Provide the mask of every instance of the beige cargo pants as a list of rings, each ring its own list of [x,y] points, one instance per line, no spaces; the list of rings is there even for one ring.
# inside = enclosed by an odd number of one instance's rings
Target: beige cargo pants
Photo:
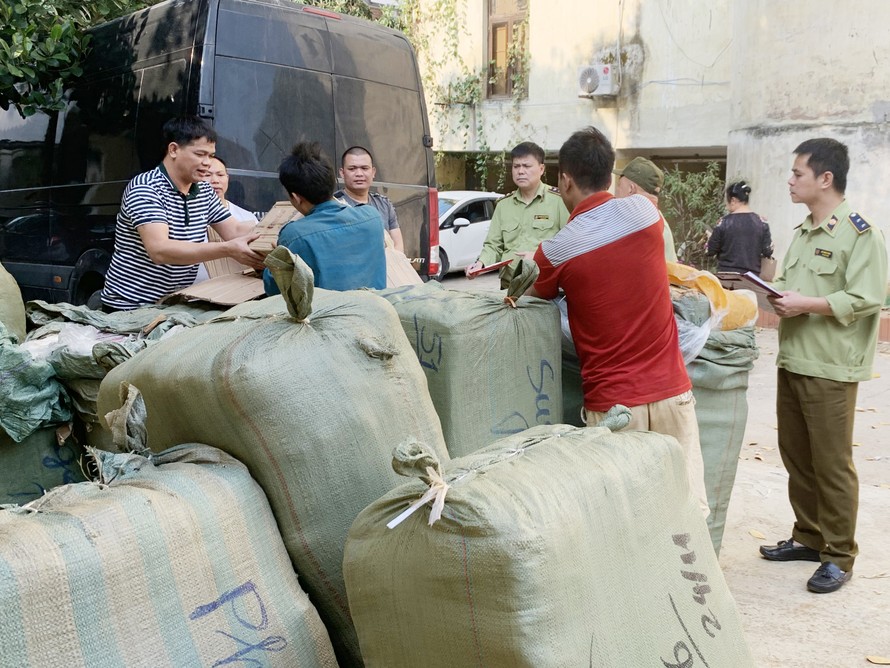
[[[674,437],[680,444],[685,455],[689,485],[705,517],[710,514],[704,478],[704,467],[700,443],[698,426],[695,410],[695,400],[691,390],[682,394],[659,401],[630,408],[632,415],[630,424],[625,428],[631,430],[650,431]],[[605,413],[582,409],[582,418],[586,424],[594,425],[605,417]]]

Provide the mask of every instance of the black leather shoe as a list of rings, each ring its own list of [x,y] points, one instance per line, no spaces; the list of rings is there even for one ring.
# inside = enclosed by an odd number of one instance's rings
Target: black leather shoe
[[[808,590],[815,593],[828,593],[833,592],[839,589],[850,579],[852,572],[848,572],[841,570],[836,564],[829,562],[823,562],[808,581],[807,586]]]
[[[800,560],[817,562],[821,562],[820,554],[817,550],[801,545],[795,545],[792,538],[785,541],[779,541],[776,546],[761,546],[759,550],[762,556],[768,560],[779,561],[795,561]]]

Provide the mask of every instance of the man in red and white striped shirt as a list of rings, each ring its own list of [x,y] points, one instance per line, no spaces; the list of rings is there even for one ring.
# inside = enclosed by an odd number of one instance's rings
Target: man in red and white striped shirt
[[[562,290],[566,296],[569,324],[581,367],[585,414],[588,424],[593,424],[611,407],[619,403],[631,409],[633,416],[630,427],[674,436],[680,443],[686,455],[690,486],[706,516],[708,508],[698,430],[691,386],[680,351],[664,257],[663,218],[653,204],[641,194],[616,199],[608,191],[611,184],[615,153],[606,136],[591,126],[572,134],[559,151],[559,191],[571,214],[567,226],[538,247],[534,259],[541,269],[539,278],[527,294],[552,300]]]

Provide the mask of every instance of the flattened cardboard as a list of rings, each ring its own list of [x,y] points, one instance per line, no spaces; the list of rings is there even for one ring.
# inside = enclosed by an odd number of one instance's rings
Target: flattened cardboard
[[[259,298],[265,295],[263,280],[254,275],[240,274],[232,274],[214,278],[183,288],[164,297],[160,302],[165,303],[181,301],[189,302],[196,301],[202,301],[223,306],[233,306],[243,302]]]
[[[271,252],[277,246],[278,236],[282,227],[289,222],[303,217],[288,201],[276,203],[255,228],[254,232],[260,235],[257,239],[250,243],[250,248],[264,256]]]
[[[421,284],[423,281],[403,252],[387,246],[385,250],[387,273],[387,288],[399,287],[407,285]]]

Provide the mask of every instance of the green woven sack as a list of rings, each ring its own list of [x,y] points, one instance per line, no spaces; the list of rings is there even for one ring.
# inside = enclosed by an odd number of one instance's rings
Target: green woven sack
[[[0,429],[0,504],[25,504],[41,496],[47,491],[61,485],[78,482],[85,480],[82,464],[83,448],[72,438],[67,435],[70,430],[67,424],[58,427],[46,427],[38,429],[18,443]]]
[[[758,354],[753,327],[711,333],[698,357],[687,365],[687,370],[692,381],[704,468],[705,482],[710,509],[708,524],[715,551],[719,554],[730,500],[738,465],[738,458],[743,442],[748,412],[747,393],[749,373]]]
[[[688,488],[683,453],[674,439],[648,432],[611,433],[608,429],[558,426],[533,428],[442,466],[423,446],[407,443],[395,453],[393,466],[420,479],[406,483],[369,506],[354,522],[346,547],[344,569],[351,608],[367,667],[392,668],[482,666],[497,668],[566,668],[658,666],[713,666],[743,668],[753,666],[735,606],[712,549],[704,520]],[[404,514],[425,495],[414,514]],[[442,517],[430,525],[438,506]],[[401,517],[401,523],[389,529],[387,524]]]
[[[437,282],[380,291],[393,306],[426,374],[430,393],[439,416],[450,455],[461,456],[473,452],[504,436],[520,432],[532,426],[560,423],[563,413],[559,316],[557,308],[548,301],[528,298],[509,303],[499,293],[446,290]]]
[[[59,487],[25,507],[0,510],[0,665],[19,668],[141,668],[238,665],[333,668],[336,663],[328,635],[297,579],[265,496],[241,463],[210,446],[185,444],[149,459],[134,455],[96,452],[100,480]]]
[[[25,310],[19,286],[13,278],[0,263],[0,321],[12,335],[16,337],[17,342],[21,343],[25,339],[26,329],[26,323]]]
[[[266,261],[275,263],[283,296],[242,304],[214,320],[161,341],[111,370],[100,386],[98,406],[100,416],[123,404],[119,386],[126,381],[139,388],[147,406],[148,445],[155,451],[183,442],[204,442],[223,449],[245,463],[268,495],[292,561],[329,631],[341,666],[360,665],[361,659],[348,608],[342,574],[342,555],[348,529],[359,512],[368,504],[402,482],[390,467],[392,448],[410,436],[428,439],[439,458],[448,459],[438,419],[429,397],[425,378],[390,304],[368,291],[337,292],[313,289],[311,271],[282,246]]]

